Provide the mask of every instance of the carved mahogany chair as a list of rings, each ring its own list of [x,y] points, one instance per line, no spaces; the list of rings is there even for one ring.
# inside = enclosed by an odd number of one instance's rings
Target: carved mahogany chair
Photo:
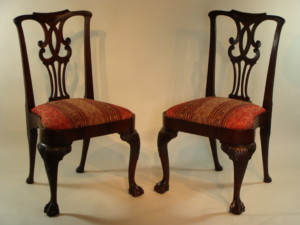
[[[39,151],[44,161],[50,187],[51,196],[50,201],[45,207],[44,212],[49,216],[54,216],[59,214],[59,208],[57,202],[57,181],[58,165],[65,155],[71,151],[71,145],[73,141],[83,139],[83,146],[81,162],[76,171],[80,173],[84,172],[84,168],[90,140],[90,138],[114,133],[120,134],[121,139],[129,143],[130,147],[129,174],[129,193],[135,197],[143,194],[143,189],[136,184],[134,179],[136,166],[139,155],[140,143],[139,135],[135,129],[135,115],[127,109],[116,105],[94,100],[94,96],[92,74],[90,36],[90,21],[92,14],[87,11],[74,11],[64,10],[64,11],[49,13],[34,13],[31,15],[25,15],[19,16],[14,19],[18,31],[21,50],[25,87],[26,101],[26,114],[30,161],[30,169],[27,183],[33,183],[34,169],[37,140],[37,129],[39,129],[40,140],[38,146]],[[50,79],[51,93],[47,103],[35,106],[35,100],[29,62],[24,33],[22,23],[28,20],[32,20],[38,22],[43,30],[44,40],[38,41],[39,52],[39,57],[49,74]],[[82,17],[84,26],[83,40],[84,52],[84,67],[85,93],[84,98],[71,98],[67,91],[66,83],[67,73],[67,66],[72,54],[76,50],[71,48],[71,39],[65,36],[64,29],[67,20],[74,17]]]
[[[154,188],[157,193],[164,193],[169,190],[169,164],[167,144],[172,139],[176,137],[179,131],[203,136],[209,137],[213,157],[215,166],[215,170],[219,171],[223,169],[219,163],[217,154],[216,139],[220,141],[222,150],[226,153],[233,162],[234,168],[234,190],[233,201],[230,207],[230,212],[236,214],[241,214],[245,209],[244,205],[240,199],[240,190],[248,162],[256,148],[255,139],[255,129],[260,128],[261,145],[262,151],[264,174],[264,182],[271,182],[271,178],[268,171],[268,150],[271,124],[273,87],[277,53],[280,35],[282,27],[285,21],[281,17],[264,14],[251,14],[232,10],[233,11],[213,11],[209,13],[210,21],[211,25],[209,58],[208,67],[206,91],[206,97],[182,103],[170,108],[163,113],[163,126],[158,135],[158,148],[163,170],[163,178]],[[220,16],[224,16],[233,20],[236,26],[236,36],[229,39],[228,55],[230,60],[233,65],[233,87],[231,92],[228,97],[217,97],[215,94],[215,74],[216,52],[216,42],[217,38],[216,31],[216,19]],[[259,25],[265,21],[272,21],[276,23],[276,28],[272,45],[266,77],[266,83],[264,92],[263,105],[259,106],[252,103],[248,94],[248,86],[250,73],[252,68],[257,62],[260,57],[260,50],[261,42],[256,39],[255,33]]]

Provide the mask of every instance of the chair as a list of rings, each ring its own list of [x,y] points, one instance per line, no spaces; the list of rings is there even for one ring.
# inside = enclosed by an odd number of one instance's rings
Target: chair
[[[163,113],[163,126],[158,135],[158,148],[163,170],[163,179],[154,187],[155,191],[162,194],[169,190],[169,164],[167,144],[171,140],[176,137],[179,131],[209,137],[216,172],[222,170],[217,154],[216,139],[220,141],[222,150],[226,153],[233,162],[234,168],[234,189],[233,200],[230,206],[230,212],[234,214],[241,214],[245,209],[244,205],[240,199],[240,190],[248,162],[256,148],[255,139],[255,129],[259,127],[260,131],[264,173],[264,182],[271,182],[271,178],[268,171],[268,150],[271,124],[273,87],[277,53],[280,35],[282,27],[285,21],[282,17],[268,15],[264,13],[260,14],[251,14],[233,10],[231,11],[213,11],[209,13],[211,27],[210,36],[209,57],[206,90],[206,97],[182,103],[170,108]],[[229,39],[228,55],[233,66],[233,86],[232,91],[227,98],[215,96],[215,83],[216,43],[217,39],[216,32],[216,19],[219,15],[234,20],[236,27],[236,36]],[[252,68],[256,63],[260,57],[260,50],[261,42],[255,39],[255,32],[260,24],[265,21],[274,21],[277,23],[269,61],[262,107],[252,103],[248,94],[248,90],[249,76]]]
[[[134,179],[136,166],[139,155],[140,143],[139,135],[135,129],[135,115],[127,109],[116,105],[94,100],[94,96],[92,76],[90,37],[90,21],[92,14],[87,11],[73,11],[66,10],[62,11],[49,13],[34,13],[31,15],[25,15],[19,16],[14,19],[18,31],[21,50],[24,78],[26,103],[25,107],[26,115],[28,140],[29,144],[30,166],[29,176],[26,181],[30,184],[34,182],[34,169],[37,140],[37,129],[39,129],[40,137],[38,148],[45,165],[50,187],[51,198],[49,202],[45,207],[44,211],[49,217],[59,215],[59,208],[57,202],[57,175],[59,162],[65,155],[71,151],[71,145],[73,141],[83,139],[83,145],[81,161],[76,171],[80,173],[84,172],[84,168],[90,140],[93,137],[116,133],[120,134],[121,139],[130,144],[129,175],[129,193],[135,197],[143,194],[143,189],[136,184]],[[45,104],[35,106],[35,100],[29,62],[24,33],[22,23],[28,20],[32,20],[39,23],[43,31],[44,39],[38,42],[39,50],[39,57],[49,73],[51,90],[51,94],[48,100]],[[69,61],[75,49],[71,49],[71,38],[65,37],[64,29],[67,20],[75,17],[81,17],[84,25],[83,42],[85,94],[83,98],[71,98],[67,91],[66,78],[66,69]]]

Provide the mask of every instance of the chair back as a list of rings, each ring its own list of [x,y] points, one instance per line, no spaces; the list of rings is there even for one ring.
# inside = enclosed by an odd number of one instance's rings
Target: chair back
[[[63,11],[48,13],[34,13],[30,15],[24,15],[16,17],[14,21],[17,27],[19,38],[21,51],[26,99],[27,110],[30,111],[35,105],[30,68],[24,33],[22,23],[27,20],[32,20],[39,23],[44,33],[44,40],[39,40],[38,45],[39,49],[38,53],[41,61],[45,66],[49,76],[51,90],[50,91],[49,101],[71,98],[67,91],[66,84],[66,69],[69,61],[72,55],[71,40],[69,37],[64,37],[64,28],[67,20],[75,16],[82,16],[84,19],[84,52],[85,74],[85,97],[93,99],[94,98],[93,89],[91,57],[90,42],[90,19],[92,15],[89,11],[73,11],[65,10]]]
[[[229,98],[232,98],[250,102],[250,98],[248,94],[248,86],[250,74],[253,67],[257,62],[260,57],[260,51],[261,41],[256,40],[255,34],[259,26],[265,21],[275,21],[277,25],[274,34],[273,43],[272,45],[267,74],[264,95],[263,105],[267,110],[271,110],[272,106],[272,100],[274,79],[278,46],[281,30],[285,20],[279,16],[267,15],[266,13],[256,14],[245,13],[233,10],[231,11],[217,11],[219,10],[209,12],[210,21],[211,25],[209,58],[206,91],[206,96],[215,96],[215,77],[216,39],[217,35],[216,28],[216,18],[219,16],[225,16],[232,19],[236,26],[236,32],[235,36],[229,38],[229,42],[228,55],[233,66],[233,85],[231,93],[229,94]]]

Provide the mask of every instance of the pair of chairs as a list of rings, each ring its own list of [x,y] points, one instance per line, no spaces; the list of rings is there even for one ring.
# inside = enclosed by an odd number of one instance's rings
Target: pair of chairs
[[[27,129],[29,148],[30,167],[27,183],[34,183],[34,169],[36,150],[36,145],[44,161],[50,188],[50,200],[43,210],[49,216],[55,216],[59,214],[59,208],[57,202],[57,181],[58,165],[65,155],[71,152],[71,143],[76,140],[83,140],[82,157],[76,172],[83,173],[90,140],[90,138],[114,133],[120,134],[121,139],[130,145],[130,154],[128,174],[129,186],[129,193],[135,197],[142,195],[145,191],[135,183],[135,171],[140,149],[140,139],[135,127],[135,114],[128,109],[112,104],[94,100],[91,59],[90,32],[90,21],[92,14],[87,11],[73,11],[65,10],[51,13],[37,13],[16,17],[14,21],[17,27],[20,42],[23,70],[24,75]],[[156,192],[163,193],[169,190],[169,166],[167,146],[168,142],[177,136],[178,131],[190,133],[209,137],[216,171],[222,170],[217,154],[216,139],[220,140],[222,150],[227,153],[234,165],[234,197],[229,211],[235,214],[241,214],[245,209],[240,197],[240,191],[247,164],[255,150],[255,129],[260,127],[261,145],[263,158],[264,182],[271,182],[268,170],[268,149],[271,125],[272,107],[272,98],[276,61],[279,39],[284,20],[280,17],[264,14],[250,14],[232,10],[233,11],[213,11],[209,13],[211,24],[211,31],[206,93],[206,97],[183,103],[172,107],[163,113],[163,127],[158,134],[158,148],[163,170],[163,179],[154,188]],[[229,39],[228,55],[233,65],[234,76],[232,93],[226,98],[215,96],[216,28],[216,20],[217,16],[226,16],[235,22],[237,30],[234,38]],[[40,24],[44,33],[44,40],[38,41],[39,51],[39,57],[49,73],[51,93],[47,103],[36,106],[25,38],[22,23],[27,20],[33,20]],[[82,17],[84,26],[83,40],[84,52],[84,65],[85,93],[84,98],[71,98],[67,91],[66,84],[66,71],[67,65],[72,55],[71,39],[64,36],[64,28],[67,20],[73,17]],[[251,103],[247,90],[251,69],[260,57],[260,41],[255,39],[255,32],[260,24],[265,21],[275,21],[277,25],[271,50],[262,107]],[[38,129],[40,138],[37,146]]]

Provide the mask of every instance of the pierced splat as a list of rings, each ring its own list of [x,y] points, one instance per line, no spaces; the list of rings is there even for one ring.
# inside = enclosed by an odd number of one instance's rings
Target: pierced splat
[[[56,19],[52,21],[48,21],[44,23],[40,23],[43,29],[45,35],[45,39],[43,42],[42,40],[38,42],[38,46],[41,48],[39,52],[39,56],[41,60],[46,67],[49,75],[51,86],[51,93],[49,99],[49,101],[66,98],[69,98],[69,94],[67,93],[65,81],[65,73],[67,65],[72,54],[72,51],[70,46],[71,40],[70,38],[63,38],[63,28],[65,20],[58,21],[60,20]],[[63,47],[65,51],[62,50]]]
[[[229,40],[230,46],[228,50],[228,54],[233,65],[234,76],[233,87],[232,91],[228,97],[246,101],[250,101],[247,91],[248,87],[248,82],[251,70],[256,63],[260,56],[260,52],[259,49],[261,45],[260,41],[254,39],[254,35],[257,28],[261,21],[239,21],[235,20],[236,25],[237,29],[237,35],[235,39],[232,36]]]

